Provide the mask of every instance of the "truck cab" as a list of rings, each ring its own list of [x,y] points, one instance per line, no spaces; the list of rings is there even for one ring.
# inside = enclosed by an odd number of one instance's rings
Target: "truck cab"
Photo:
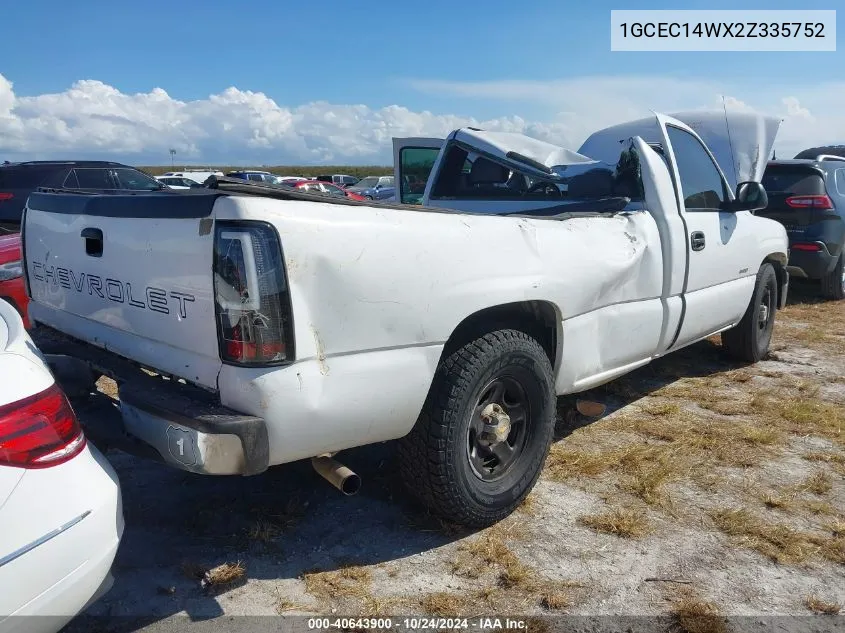
[[[596,131],[574,152],[519,134],[482,131],[471,127],[455,131],[446,138],[394,138],[395,177],[401,202],[475,213],[555,214],[577,209],[585,200],[599,206],[616,198],[623,212],[647,209],[649,220],[658,222],[664,271],[661,295],[665,308],[663,327],[654,357],[688,344],[737,321],[745,310],[761,262],[770,261],[778,278],[777,304],[783,307],[789,286],[780,228],[753,213],[766,206],[766,193],[760,182],[780,123],[775,119],[755,115],[690,112],[673,116],[657,115]],[[634,149],[641,163],[635,183],[622,172],[626,149]],[[630,307],[619,310],[617,328],[631,322]],[[629,219],[636,224],[644,220],[632,212]]]

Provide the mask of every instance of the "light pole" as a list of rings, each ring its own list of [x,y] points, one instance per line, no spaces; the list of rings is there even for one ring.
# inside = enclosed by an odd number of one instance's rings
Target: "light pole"
[[[176,152],[176,150],[171,148],[169,151],[171,158],[171,166],[173,169],[174,165],[174,160]]]

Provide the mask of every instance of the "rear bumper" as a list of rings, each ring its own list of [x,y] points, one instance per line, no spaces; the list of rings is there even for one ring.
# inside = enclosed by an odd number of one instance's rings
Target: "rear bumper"
[[[64,336],[42,326],[33,336],[59,382],[68,394],[86,432],[95,443],[166,463],[186,471],[212,475],[254,475],[265,471],[269,464],[269,444],[266,425],[262,418],[242,414],[222,406],[215,395],[185,383],[150,375],[132,363],[96,347]],[[119,404],[94,390],[95,375],[111,376],[117,382]]]
[[[789,256],[787,267],[788,272],[794,277],[814,280],[818,280],[829,274],[834,268],[838,258],[829,252],[826,245],[822,242],[816,242],[822,250],[816,251],[805,251],[791,250]]]

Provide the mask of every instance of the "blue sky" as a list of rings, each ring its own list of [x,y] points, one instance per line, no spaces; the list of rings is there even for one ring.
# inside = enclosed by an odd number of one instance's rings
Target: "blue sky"
[[[96,80],[126,95],[146,94],[158,87],[180,102],[204,101],[228,88],[263,93],[281,107],[291,108],[316,102],[365,106],[374,111],[394,105],[413,111],[485,120],[512,117],[545,126],[562,111],[577,112],[577,94],[566,99],[534,98],[531,88],[511,94],[495,90],[502,82],[517,81],[536,87],[551,82],[588,91],[590,84],[578,80],[624,77],[686,82],[702,79],[714,84],[698,105],[710,105],[718,88],[733,89],[736,98],[746,103],[761,94],[801,98],[797,90],[836,80],[845,60],[842,53],[631,53],[610,51],[609,16],[612,8],[632,8],[616,1],[458,2],[448,1],[359,3],[324,0],[313,10],[305,3],[285,3],[256,0],[247,3],[147,0],[143,3],[88,0],[75,5],[55,0],[34,0],[4,5],[3,35],[0,41],[0,75],[13,85],[14,100],[66,93],[77,80]],[[718,8],[836,9],[836,2],[753,2],[642,2],[636,9]],[[459,89],[467,83],[488,88],[477,91]],[[249,152],[238,150],[238,159],[250,160]],[[210,158],[198,144],[199,158]],[[656,103],[667,95],[655,94]]]

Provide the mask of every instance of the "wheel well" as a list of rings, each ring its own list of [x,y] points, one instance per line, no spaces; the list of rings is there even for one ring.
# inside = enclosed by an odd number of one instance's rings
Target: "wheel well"
[[[541,301],[526,301],[499,305],[483,309],[470,315],[460,322],[447,341],[443,353],[444,358],[465,344],[485,333],[499,329],[513,329],[525,332],[535,338],[545,351],[554,369],[558,354],[560,319],[556,308],[552,303]]]
[[[777,281],[777,306],[783,305],[783,303],[781,295],[786,278],[787,273],[785,267],[787,257],[780,253],[774,253],[769,255],[764,259],[763,263],[771,263],[774,269]]]

